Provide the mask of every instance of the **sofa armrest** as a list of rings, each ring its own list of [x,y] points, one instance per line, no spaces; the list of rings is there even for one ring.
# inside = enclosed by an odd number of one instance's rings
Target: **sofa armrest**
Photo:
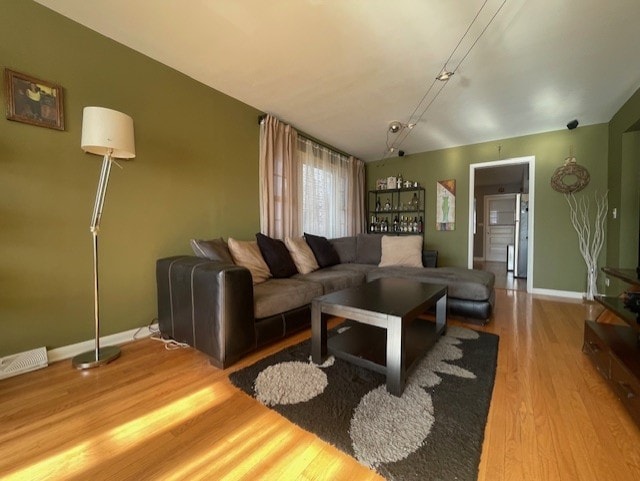
[[[231,264],[189,256],[158,259],[156,266],[156,272],[158,304],[158,324],[163,335],[188,344],[210,356],[212,364],[220,368],[225,368],[247,353],[255,349],[256,343],[253,304],[253,287],[250,272],[245,268]]]
[[[437,267],[438,250],[423,250],[422,255],[422,259],[423,267]]]

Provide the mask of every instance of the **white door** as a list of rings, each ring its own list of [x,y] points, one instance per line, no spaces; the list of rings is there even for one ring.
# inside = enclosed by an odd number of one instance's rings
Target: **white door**
[[[503,194],[499,195],[491,195],[485,196],[485,261],[493,261],[506,262],[508,246],[514,244],[515,224],[515,194]]]

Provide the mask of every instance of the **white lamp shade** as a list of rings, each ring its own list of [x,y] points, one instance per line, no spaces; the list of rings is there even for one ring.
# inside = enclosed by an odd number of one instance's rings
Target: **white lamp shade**
[[[107,108],[90,106],[83,109],[83,116],[81,146],[84,151],[99,155],[105,155],[111,150],[111,157],[126,159],[135,157],[135,150],[133,120],[129,115]]]

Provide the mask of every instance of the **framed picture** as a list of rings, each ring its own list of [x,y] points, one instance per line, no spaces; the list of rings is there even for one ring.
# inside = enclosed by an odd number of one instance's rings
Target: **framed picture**
[[[456,184],[455,179],[437,181],[436,200],[436,231],[451,231],[455,230],[455,206]]]
[[[61,86],[10,70],[5,68],[5,90],[7,106],[7,119],[53,129],[64,130],[63,97],[63,90]]]

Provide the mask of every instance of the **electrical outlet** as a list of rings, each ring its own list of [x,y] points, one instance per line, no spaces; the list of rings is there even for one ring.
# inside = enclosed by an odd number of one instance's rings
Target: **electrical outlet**
[[[608,287],[610,286],[610,280],[607,276],[605,279],[605,286]]]
[[[617,208],[613,208],[612,213],[612,215],[613,219],[617,219]]]

